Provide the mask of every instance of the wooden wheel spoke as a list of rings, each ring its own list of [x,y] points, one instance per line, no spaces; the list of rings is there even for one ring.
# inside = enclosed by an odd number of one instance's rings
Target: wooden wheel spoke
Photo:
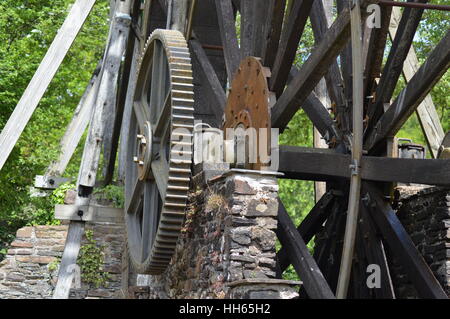
[[[363,184],[363,192],[368,195],[366,204],[371,216],[375,222],[379,230],[392,250],[405,265],[403,268],[407,273],[409,278],[413,283],[421,297],[426,298],[431,298],[446,299],[448,298],[437,280],[411,239],[398,219],[395,213],[387,202],[383,198],[382,194],[368,181]]]
[[[233,78],[234,74],[238,68],[241,58],[241,53],[238,44],[236,32],[235,21],[231,0],[215,0],[217,13],[218,22],[223,46],[224,46],[224,55],[225,59],[228,78],[230,82]]]
[[[333,201],[334,196],[332,191],[328,191],[316,204],[297,228],[298,232],[307,245],[328,217],[331,212],[329,208]],[[277,258],[279,265],[281,273],[290,265],[291,259],[286,248],[282,247],[277,254]]]
[[[292,8],[284,27],[282,33],[272,72],[272,75],[270,79],[270,90],[280,96],[284,89],[290,70],[295,58],[299,41],[302,35],[314,0],[299,0],[293,2]]]
[[[365,149],[370,150],[379,142],[389,136],[394,136],[431,90],[440,78],[443,76],[450,66],[450,50],[447,49],[450,47],[450,30],[430,54],[427,59],[411,79],[406,86],[400,93],[393,103],[381,117],[373,129],[366,131]]]
[[[266,23],[263,34],[264,34],[262,53],[263,65],[267,67],[272,68],[273,64],[275,60],[282,28],[285,7],[286,5],[286,0],[269,0],[267,11]]]
[[[167,62],[164,50],[160,41],[155,41],[152,63],[153,64],[151,78],[152,79],[151,83],[149,104],[150,108],[151,118],[151,123],[153,124],[157,123],[159,118],[163,113],[163,111],[166,105],[167,97],[167,92],[168,90],[166,86],[170,85],[168,77],[167,67]]]

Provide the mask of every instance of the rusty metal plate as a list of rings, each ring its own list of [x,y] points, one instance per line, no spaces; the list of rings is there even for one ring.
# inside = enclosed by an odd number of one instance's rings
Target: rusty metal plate
[[[267,154],[270,155],[270,147],[271,107],[274,103],[274,94],[269,91],[268,86],[268,80],[271,71],[260,63],[260,59],[253,57],[247,57],[242,60],[233,80],[229,93],[225,110],[223,129],[231,128],[235,129],[239,127],[245,129],[252,128],[256,129],[257,140],[260,141],[260,128],[267,128]],[[268,166],[268,163],[262,163],[258,155],[256,163],[245,163],[244,168],[258,170],[263,166]]]

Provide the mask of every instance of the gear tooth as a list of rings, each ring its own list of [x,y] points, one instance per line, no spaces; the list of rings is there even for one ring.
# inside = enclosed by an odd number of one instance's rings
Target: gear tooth
[[[180,234],[184,219],[184,213],[188,196],[190,177],[190,170],[186,171],[192,162],[192,158],[186,159],[181,161],[172,158],[171,152],[169,152],[168,167],[172,184],[167,180],[168,184],[163,202],[159,225],[151,251],[148,259],[142,262],[134,258],[129,245],[128,245],[128,253],[132,264],[139,273],[147,273],[156,275],[164,272],[171,259],[166,256],[171,257],[175,250],[177,238]],[[193,90],[192,80],[187,84],[187,77],[184,73],[192,72],[191,60],[189,50],[183,51],[183,48],[188,48],[186,41],[181,33],[175,30],[170,30],[156,29],[147,39],[143,49],[138,58],[137,65],[138,80],[140,73],[144,67],[144,59],[154,40],[158,40],[162,42],[167,57],[176,59],[176,63],[170,61],[169,66],[172,88],[175,86],[177,92],[178,100],[188,97],[191,104],[194,95]],[[172,110],[171,114],[179,117],[186,118],[186,121],[192,121],[194,113],[194,107],[185,105],[172,105]],[[192,134],[193,126],[188,124],[176,125],[171,121],[172,136],[173,130],[181,126],[186,129]],[[192,150],[192,140],[188,142],[184,140],[184,145]],[[184,152],[183,154],[192,156],[192,152]],[[126,217],[127,225],[130,221]]]

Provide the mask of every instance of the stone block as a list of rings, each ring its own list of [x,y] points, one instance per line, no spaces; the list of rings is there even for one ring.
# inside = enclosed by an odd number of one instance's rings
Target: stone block
[[[18,238],[28,238],[32,237],[33,231],[33,227],[24,227],[18,230],[17,229],[16,236]]]

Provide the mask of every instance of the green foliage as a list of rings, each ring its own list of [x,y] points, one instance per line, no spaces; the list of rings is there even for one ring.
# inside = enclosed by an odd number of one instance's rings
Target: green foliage
[[[88,284],[91,284],[97,288],[102,286],[104,287],[109,279],[110,276],[109,273],[103,271],[104,255],[104,246],[99,246],[93,238],[93,234],[92,230],[87,230],[85,234],[87,243],[83,245],[80,249],[80,254],[77,263],[80,268],[81,276],[82,281]]]
[[[29,187],[33,182],[35,175],[41,175],[52,160],[57,160],[59,142],[86,86],[103,52],[108,28],[109,1],[98,0],[94,8],[27,126],[0,173],[0,250],[11,241],[16,230],[27,224],[52,224],[53,203],[48,199],[30,197]],[[75,0],[1,0],[0,8],[0,130],[3,128],[55,36],[67,15],[69,7]],[[67,177],[76,176],[81,156],[83,142],[82,141],[65,173]]]
[[[124,208],[124,191],[123,187],[114,185],[107,185],[107,186],[95,190],[94,194],[95,194],[97,199],[111,201],[113,202],[115,207],[120,208]]]

